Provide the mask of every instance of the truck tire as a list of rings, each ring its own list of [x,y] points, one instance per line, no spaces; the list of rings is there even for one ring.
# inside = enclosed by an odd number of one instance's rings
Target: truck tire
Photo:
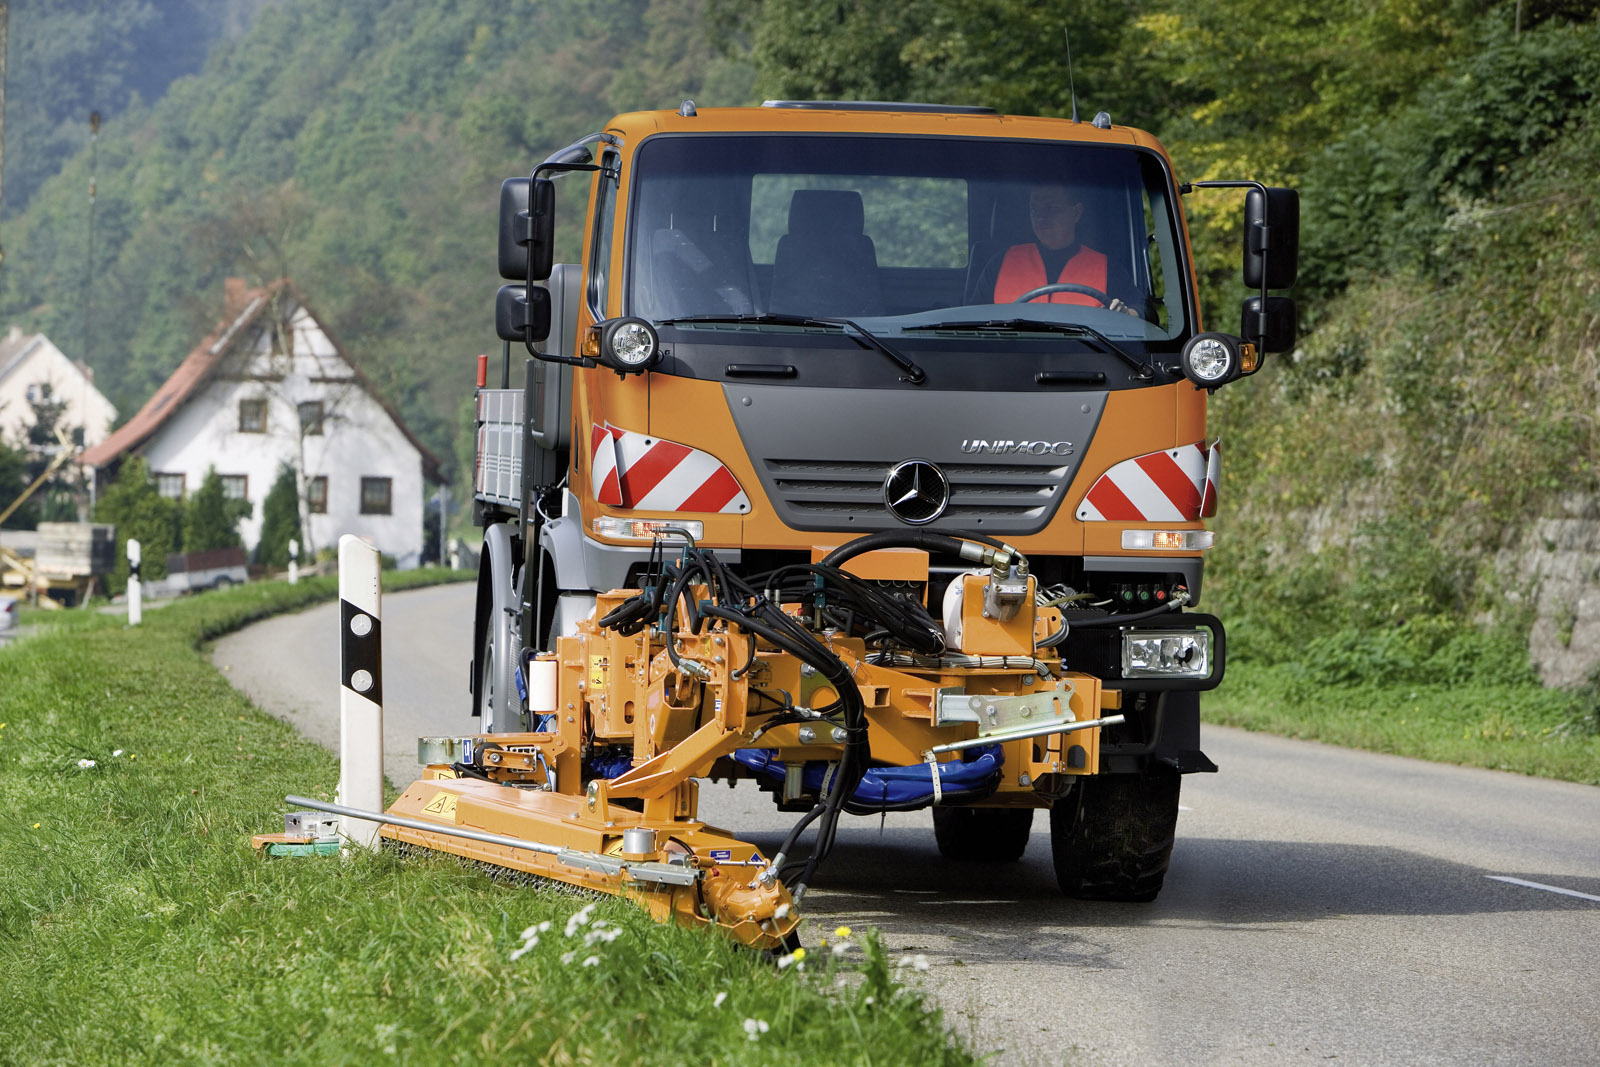
[[[1051,810],[1051,839],[1053,860],[1061,892],[1077,899],[1146,902],[1156,899],[1168,868],[1175,835],[1181,776],[1168,766],[1154,765],[1141,774],[1097,775],[1083,778],[1072,792],[1055,802]]]
[[[959,862],[1016,862],[1021,858],[1027,847],[1033,816],[1033,808],[934,807],[933,812],[935,838],[941,855],[946,859]]]

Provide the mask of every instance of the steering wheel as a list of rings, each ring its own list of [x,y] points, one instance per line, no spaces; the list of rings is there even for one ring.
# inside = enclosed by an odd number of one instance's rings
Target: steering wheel
[[[1039,297],[1061,292],[1069,292],[1081,294],[1097,300],[1102,306],[1109,308],[1113,299],[1102,291],[1086,285],[1075,283],[1052,283],[1032,289],[1015,298],[1013,302],[1022,303],[1030,302]]]

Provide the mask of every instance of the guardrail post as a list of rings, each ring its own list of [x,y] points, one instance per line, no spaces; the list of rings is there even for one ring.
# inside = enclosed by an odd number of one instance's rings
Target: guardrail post
[[[383,810],[383,767],[381,635],[381,558],[378,550],[358,536],[346,534],[339,539],[339,589],[341,605],[341,761],[338,804],[373,811]],[[378,823],[343,817],[342,834],[352,844],[375,849],[378,843]]]
[[[142,623],[142,613],[141,546],[139,540],[129,538],[125,546],[130,569],[127,588],[128,622],[130,626]]]
[[[298,583],[299,574],[298,565],[298,557],[300,546],[297,540],[291,539],[288,545],[289,558],[288,563],[288,580],[291,585]]]

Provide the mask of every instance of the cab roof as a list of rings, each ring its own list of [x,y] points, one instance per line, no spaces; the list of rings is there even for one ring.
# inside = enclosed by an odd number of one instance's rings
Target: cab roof
[[[1157,139],[1136,128],[1112,125],[1102,130],[1089,122],[1061,118],[1003,115],[986,108],[881,102],[770,101],[763,107],[694,108],[687,103],[679,110],[640,111],[618,115],[607,124],[606,131],[621,136],[626,144],[659,133],[833,133],[975,137],[1135,145],[1163,151]]]

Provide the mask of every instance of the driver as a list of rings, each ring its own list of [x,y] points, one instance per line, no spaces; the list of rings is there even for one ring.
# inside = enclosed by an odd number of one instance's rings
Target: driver
[[[1101,307],[1135,316],[1140,313],[1121,298],[1109,295],[1107,256],[1079,242],[1076,229],[1085,209],[1082,200],[1063,184],[1045,184],[1032,187],[1029,194],[1029,213],[1035,241],[1010,247],[985,273],[993,276],[992,290],[994,303],[1009,303],[1031,290],[1053,283],[1078,284],[1108,294],[1109,305],[1081,292],[1062,291],[1037,298],[1046,302]],[[990,292],[990,285],[980,284],[979,293]]]

